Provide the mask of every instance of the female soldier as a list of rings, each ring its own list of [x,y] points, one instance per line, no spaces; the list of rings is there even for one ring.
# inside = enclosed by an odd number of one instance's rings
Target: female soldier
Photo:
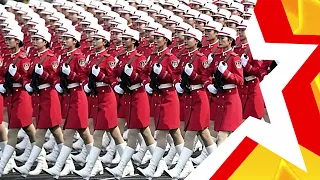
[[[117,103],[115,95],[110,84],[116,81],[113,75],[113,69],[116,65],[114,57],[107,53],[106,49],[109,45],[110,39],[110,33],[104,30],[100,30],[92,36],[96,51],[94,56],[90,56],[88,71],[89,69],[90,73],[86,73],[94,75],[96,82],[96,88],[91,87],[90,82],[85,82],[84,89],[87,94],[93,93],[91,113],[93,113],[94,125],[94,132],[93,136],[94,140],[94,144],[90,151],[86,165],[83,169],[79,171],[74,171],[78,175],[87,178],[89,178],[96,162],[99,156],[102,146],[102,139],[105,132],[109,131],[113,138],[117,147],[118,151],[122,154],[125,148],[125,143],[118,127],[117,114]],[[103,167],[101,171],[94,171],[94,175],[98,172],[103,172]]]
[[[108,168],[106,169],[117,178],[122,177],[124,169],[135,151],[137,138],[138,134],[141,133],[151,153],[153,153],[156,145],[151,133],[149,126],[150,122],[149,118],[150,114],[150,109],[149,105],[148,96],[142,84],[146,84],[145,75],[142,71],[146,63],[146,58],[142,55],[137,53],[136,47],[138,47],[139,36],[139,32],[135,30],[131,29],[127,29],[122,36],[123,44],[126,49],[125,53],[119,56],[119,61],[115,69],[114,68],[116,77],[121,77],[120,85],[116,85],[116,81],[112,85],[114,86],[114,90],[124,98],[124,104],[120,104],[120,108],[124,108],[126,115],[127,126],[129,130],[128,133],[128,145],[125,149],[122,156],[120,161],[117,167],[112,169]],[[130,83],[125,82],[127,78]]]
[[[163,169],[167,169],[166,165],[164,161],[160,161],[164,155],[166,146],[166,138],[169,133],[173,138],[176,146],[182,148],[183,144],[183,139],[180,132],[180,124],[179,101],[178,96],[174,88],[173,84],[177,82],[179,78],[180,72],[178,68],[179,61],[177,59],[170,51],[168,47],[171,43],[172,37],[172,32],[169,30],[164,28],[160,28],[154,33],[156,46],[158,50],[157,52],[152,54],[148,63],[147,74],[154,73],[157,75],[158,80],[152,79],[150,83],[146,84],[145,88],[148,93],[152,95],[153,101],[152,107],[154,111],[155,128],[157,131],[157,147],[156,147],[149,165],[146,169],[137,168],[144,176],[154,178],[154,174],[157,167]],[[159,82],[161,84],[157,87],[153,85],[154,80]],[[156,89],[159,88],[159,91]],[[160,160],[159,167],[158,165]]]
[[[184,77],[181,82],[176,84],[175,86],[178,93],[183,94],[185,108],[184,109],[185,131],[185,144],[183,148],[177,149],[177,151],[180,155],[177,165],[172,169],[167,171],[169,175],[173,178],[182,178],[180,175],[186,164],[193,153],[193,147],[195,138],[199,133],[206,147],[208,154],[212,153],[215,147],[215,145],[212,139],[208,128],[210,123],[210,111],[208,98],[205,90],[203,87],[204,82],[208,77],[206,71],[208,67],[208,63],[207,59],[203,54],[198,51],[198,48],[201,48],[202,32],[196,29],[191,28],[184,34],[186,37],[185,41],[188,52],[182,55],[182,59],[187,59],[187,62],[181,62],[181,67],[184,67],[184,71],[190,83],[190,87],[188,88],[182,84],[186,83]]]
[[[235,130],[239,127],[242,122],[242,107],[240,98],[238,92],[237,86],[241,86],[244,84],[243,75],[243,71],[241,62],[240,58],[237,54],[233,52],[232,48],[235,44],[236,37],[237,35],[236,31],[228,27],[224,27],[218,34],[219,38],[219,46],[224,50],[220,52],[215,54],[213,61],[208,69],[209,74],[211,75],[215,73],[215,77],[214,80],[209,80],[206,81],[205,86],[209,92],[216,95],[216,98],[211,103],[212,109],[214,109],[213,114],[213,121],[215,121],[215,131],[218,132],[217,137],[217,144],[219,145]],[[219,78],[219,73],[221,73],[222,78]],[[223,86],[219,85],[222,80]],[[212,81],[215,81],[215,85],[212,84]]]
[[[57,178],[63,174],[60,172],[62,168],[70,154],[72,149],[73,138],[76,131],[78,132],[85,143],[88,151],[91,148],[93,140],[88,127],[88,104],[86,96],[80,84],[84,82],[88,78],[84,75],[85,71],[85,59],[81,52],[79,48],[81,35],[79,32],[74,29],[68,29],[68,31],[62,35],[64,38],[63,44],[67,51],[61,58],[61,72],[57,73],[54,80],[55,88],[58,92],[63,95],[61,100],[62,102],[62,117],[65,122],[63,127],[64,131],[64,143],[61,148],[60,153],[55,164],[52,168],[48,169],[44,169],[45,172]],[[71,159],[68,171],[63,173],[64,174],[74,171],[74,165]],[[61,82],[60,76],[64,77]]]
[[[7,77],[4,83],[0,85],[0,92],[6,95],[5,100],[8,111],[9,122],[8,127],[8,142],[6,146],[3,151],[0,163],[0,177],[3,173],[3,171],[9,159],[12,155],[15,149],[15,146],[17,142],[17,134],[22,127],[29,137],[30,142],[33,144],[35,141],[35,129],[32,123],[32,107],[31,96],[22,88],[28,83],[27,76],[30,65],[30,61],[22,51],[23,43],[24,36],[22,32],[15,29],[12,29],[5,37],[7,45],[11,50],[11,54],[4,57],[5,61],[2,68],[3,77]]]
[[[38,54],[36,56],[33,60],[34,68],[31,68],[33,72],[31,73],[36,73],[39,77],[39,84],[35,84],[36,79],[32,79],[31,83],[26,84],[26,90],[30,93],[34,93],[33,97],[34,111],[35,116],[36,120],[36,140],[35,144],[32,149],[31,153],[27,161],[23,166],[15,168],[23,177],[27,176],[34,162],[40,153],[45,140],[45,135],[47,130],[49,129],[55,138],[57,144],[63,144],[63,136],[62,131],[60,127],[62,117],[61,116],[61,109],[58,94],[53,87],[53,76],[49,76],[56,73],[59,64],[57,58],[49,48],[49,44],[51,39],[51,34],[43,28],[39,30],[36,34],[32,36],[35,48],[38,50]],[[41,168],[47,168],[46,164]]]

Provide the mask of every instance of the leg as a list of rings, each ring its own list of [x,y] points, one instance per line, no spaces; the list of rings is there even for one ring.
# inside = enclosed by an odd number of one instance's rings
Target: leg
[[[121,132],[119,128],[120,127],[116,127],[109,130],[109,131],[111,135],[114,140],[116,145],[121,144],[123,144],[125,142],[121,134]]]
[[[191,150],[192,151],[193,151],[194,141],[196,136],[198,132],[196,131],[187,131],[185,134],[185,142],[184,147],[185,147]]]
[[[177,129],[171,130],[169,131],[171,136],[173,139],[175,145],[180,145],[178,144],[184,143],[184,141],[180,130],[179,128]]]
[[[93,139],[91,133],[90,135],[90,131],[89,128],[84,128],[86,129],[82,129],[78,130],[80,136],[83,140],[85,144],[88,144],[93,143]]]
[[[37,129],[36,132],[36,140],[35,145],[39,147],[41,149],[43,145],[45,140],[45,136],[47,129]]]
[[[149,127],[147,127],[145,128],[140,130],[140,132],[144,139],[146,144],[147,144],[147,146],[151,145],[155,143],[155,141],[151,133],[151,131]]]
[[[124,131],[124,129],[126,121],[124,118],[118,118],[118,126],[122,135],[123,135]]]
[[[62,130],[60,126],[56,126],[50,129],[50,130],[55,139],[55,140],[58,145],[62,143],[64,143],[63,134]]]
[[[152,135],[155,136],[155,128],[154,117],[150,117],[150,125],[149,125]]]
[[[102,145],[102,140],[103,134],[106,132],[103,130],[95,130],[93,134],[94,143],[93,146],[95,146],[97,148],[101,149]]]
[[[15,146],[17,142],[17,139],[18,133],[20,129],[9,129],[8,134],[8,142],[3,151],[0,163],[0,177],[3,173],[4,169],[6,166],[8,162],[15,150]]]
[[[185,133],[184,129],[185,129],[184,121],[180,121],[180,128],[181,132],[180,130],[182,137],[185,137]]]
[[[210,154],[211,154],[216,147],[216,145],[214,141],[213,141],[208,128],[204,129],[203,131],[199,132],[199,134],[201,137],[206,148],[207,153]]]
[[[35,130],[36,132],[34,125],[32,124],[28,126],[23,128],[23,129],[29,137],[30,142],[33,143],[34,143],[36,139],[35,138]]]
[[[76,130],[72,129],[65,129],[63,133],[64,142],[64,146],[66,146],[72,149],[73,139],[73,137],[76,132]]]
[[[90,135],[91,133],[93,136],[94,130],[94,125],[93,118],[89,118],[88,120],[89,124]]]
[[[3,124],[4,123],[0,124],[0,143],[3,142],[7,142],[8,141],[7,132],[5,125]]]
[[[222,142],[226,140],[230,133],[231,132],[225,131],[219,131],[217,137],[217,145],[219,146]]]
[[[214,121],[211,121],[210,119],[210,128],[209,128],[211,136],[215,138],[217,137],[217,133],[218,132],[214,131]]]

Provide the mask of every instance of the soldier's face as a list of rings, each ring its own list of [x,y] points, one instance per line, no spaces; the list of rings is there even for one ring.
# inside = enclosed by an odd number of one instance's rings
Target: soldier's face
[[[156,12],[148,12],[148,15],[153,18],[154,18],[155,21],[157,21]]]
[[[146,37],[147,41],[151,43],[154,42],[154,36],[153,35],[154,31],[151,31],[147,30],[146,33]]]
[[[46,44],[44,40],[40,38],[36,37],[34,37],[33,39],[32,37],[32,42],[34,46],[36,49],[40,49],[44,47]]]
[[[228,22],[227,25],[227,27],[231,28],[235,30],[237,30],[236,26],[237,27],[238,26],[234,23]]]
[[[138,27],[138,31],[141,33],[144,33],[145,32],[144,27],[145,29],[146,25],[147,24],[138,22],[137,24],[136,22],[136,27]]]
[[[225,4],[217,4],[218,8],[222,9],[226,9],[228,6]]]
[[[217,32],[212,29],[206,29],[205,32],[205,34],[207,38],[207,40],[211,40],[216,38]]]
[[[138,10],[142,11],[146,11],[147,9],[147,7],[138,7]]]
[[[192,9],[199,10],[200,9],[200,5],[196,4],[192,4]]]
[[[192,17],[190,18],[187,17],[185,20],[186,22],[187,23],[193,27],[195,26],[195,22],[193,18]]]
[[[216,17],[215,20],[217,22],[219,22],[224,25],[225,23],[225,19],[222,17]]]
[[[69,13],[69,19],[74,23],[78,22],[77,14],[75,13]]]
[[[75,46],[76,43],[73,38],[69,37],[63,37],[63,42],[62,43],[64,47],[64,48],[68,49],[74,46]]]
[[[174,7],[173,9],[173,6],[169,5],[164,5],[164,7],[163,5],[164,9],[169,9],[167,10],[173,11]]]
[[[245,40],[246,38],[246,36],[245,29],[240,29],[239,32],[240,40]]]
[[[90,41],[92,40],[91,36],[92,37],[93,34],[94,36],[94,32],[92,31],[84,31],[85,34],[87,39]]]
[[[238,10],[234,10],[230,12],[233,14],[231,15],[236,15],[240,16],[241,14]]]
[[[167,23],[167,30],[168,28],[171,32],[175,32],[175,30],[176,24],[172,23]]]
[[[137,6],[136,2],[129,2],[129,5],[135,7]]]
[[[164,47],[165,46],[167,42],[164,37],[160,36],[154,36],[154,41],[157,48]]]
[[[111,32],[112,41],[117,44],[122,42],[120,41],[122,40],[121,37],[122,33],[114,31]]]
[[[19,41],[14,38],[5,38],[5,42],[6,42],[8,48],[11,49],[16,47],[17,45],[18,43],[19,45]]]
[[[194,38],[189,36],[185,36],[185,45],[187,49],[194,48],[197,44],[197,40]]]
[[[183,12],[175,11],[174,12],[175,15],[180,17],[183,18],[184,18],[183,15],[185,14]]]
[[[105,43],[103,40],[104,39],[98,38],[93,38],[92,45],[95,46],[96,49],[100,49],[100,48],[104,47]]]
[[[222,48],[226,48],[230,46],[231,46],[232,41],[231,38],[229,38],[225,36],[218,36],[219,42],[219,47]]]
[[[130,14],[128,13],[121,13],[121,17],[127,20],[127,21],[132,20],[130,18]]]
[[[198,29],[202,32],[204,32],[204,26],[205,26],[203,22],[197,21],[196,26],[197,30]]]
[[[132,46],[134,42],[131,38],[122,38],[123,47],[127,48]]]
[[[165,17],[161,17],[159,18],[158,19],[158,23],[159,23],[163,26],[165,27],[166,25],[166,21],[165,23],[166,19]]]
[[[184,35],[184,31],[181,31],[177,30],[175,34],[175,37],[179,42],[184,41],[185,37]]]
[[[204,14],[211,16],[214,14],[210,11],[208,10],[202,10],[201,13]]]

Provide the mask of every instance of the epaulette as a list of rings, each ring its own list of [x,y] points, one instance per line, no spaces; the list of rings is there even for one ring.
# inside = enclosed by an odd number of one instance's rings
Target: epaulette
[[[51,57],[55,56],[53,55],[55,54],[48,53],[47,55]]]
[[[199,52],[198,51],[197,56],[203,57],[201,56],[204,56],[204,54]]]
[[[167,53],[166,51],[166,55],[170,56],[174,55],[172,53],[168,51]]]
[[[143,55],[139,53],[134,54],[139,57],[141,57]]]
[[[80,52],[75,52],[74,55],[80,55]]]
[[[21,58],[26,58],[27,57],[24,53],[18,56]]]
[[[238,54],[234,52],[232,52],[231,55],[234,56],[238,56]]]

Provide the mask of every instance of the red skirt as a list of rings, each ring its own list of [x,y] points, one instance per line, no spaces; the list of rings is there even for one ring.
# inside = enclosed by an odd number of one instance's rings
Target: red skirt
[[[61,124],[62,122],[61,110],[59,98],[58,94],[54,88],[46,88],[41,90],[40,89],[40,94],[35,94],[32,96],[33,104],[34,104],[33,109],[33,114],[35,115],[36,119],[36,128],[39,129],[46,129],[54,127]]]
[[[94,118],[93,117],[94,123],[94,130],[108,130],[113,128],[117,126],[118,125],[117,116],[117,103],[115,95],[111,87],[105,86],[107,87],[101,87],[97,88],[98,95],[92,97],[92,107],[90,111]]]
[[[210,123],[210,110],[208,98],[206,91],[203,89],[198,89],[200,90],[193,91],[189,94],[184,94],[185,104],[184,110],[185,130],[188,131],[199,131],[204,130],[204,129],[209,127]]]
[[[158,130],[167,130],[176,129],[180,127],[180,115],[179,108],[180,110],[179,99],[176,90],[173,88],[169,88],[167,89],[163,89],[160,94],[156,91],[153,95],[152,102],[153,100],[152,108],[154,111],[155,129]]]
[[[184,111],[185,107],[184,100],[184,95],[180,97],[179,96],[180,110],[180,121],[184,121]]]
[[[117,114],[118,118],[125,118],[126,116],[125,101],[123,97],[121,97],[116,93],[118,107],[117,108]]]
[[[154,107],[153,98],[153,94],[152,96],[148,95],[148,97],[150,108],[150,117],[154,117]]]
[[[93,112],[92,114],[91,110],[93,106],[92,102],[93,96],[94,95],[89,95],[91,96],[87,96],[88,106],[88,118],[94,118],[93,116]]]
[[[132,94],[124,93],[123,97],[124,101],[124,105],[125,115],[126,120],[128,129],[141,129],[149,126],[150,124],[150,118],[149,120],[150,112],[150,108],[149,103],[148,96],[144,88],[142,87],[141,87],[135,90],[134,90]]]
[[[83,129],[88,127],[88,103],[87,98],[81,86],[78,86],[78,87],[70,89],[70,94],[64,94],[62,98],[62,118],[65,119],[65,123],[63,129]]]
[[[17,129],[21,128],[26,127],[32,124],[32,111],[33,111],[32,107],[32,103],[31,96],[22,88],[13,88],[13,94],[8,94],[5,98],[7,103],[6,105],[8,112],[8,128],[11,129]]]
[[[232,88],[234,89],[225,90],[227,91],[223,93],[219,92],[218,93],[211,105],[214,109],[213,115],[213,119],[215,122],[214,130],[218,132],[221,131],[234,131],[241,125],[242,121],[242,106],[239,94],[237,88]]]
[[[257,79],[254,80],[250,81],[245,84],[244,86],[240,86],[238,89],[242,104],[243,112],[243,119],[247,119],[250,116],[260,119],[263,117],[264,113],[264,102],[259,83],[261,82]]]
[[[1,95],[0,100],[0,108],[2,109],[0,113],[0,123],[1,125],[4,119],[4,115],[3,110],[4,104],[5,102],[3,97]]]

